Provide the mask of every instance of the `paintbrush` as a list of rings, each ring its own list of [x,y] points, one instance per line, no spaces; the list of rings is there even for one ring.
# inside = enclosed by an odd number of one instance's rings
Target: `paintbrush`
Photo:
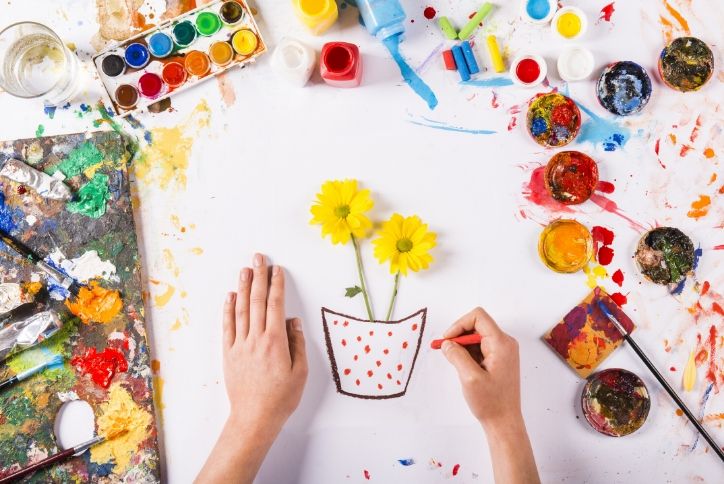
[[[73,279],[47,263],[30,249],[21,243],[15,240],[4,231],[0,230],[0,240],[7,246],[17,253],[21,258],[26,259],[47,275],[58,281],[60,285],[68,290],[72,294],[77,296],[79,291],[80,287]]]
[[[18,374],[1,382],[0,383],[0,391],[7,388],[18,382],[23,381],[40,372],[48,368],[59,365],[63,363],[63,358],[61,355],[57,355],[48,361]]]
[[[75,456],[79,456],[90,448],[107,440],[111,440],[128,432],[124,429],[107,436],[106,437],[99,435],[83,443],[65,450],[61,452],[48,457],[18,471],[0,478],[0,484],[10,483],[28,475],[38,470],[63,461]]]
[[[724,463],[724,452],[689,409],[686,405],[653,364],[634,340],[625,328],[612,313],[604,302],[599,300],[598,303],[600,309],[607,317],[633,349],[646,366],[691,422]]]

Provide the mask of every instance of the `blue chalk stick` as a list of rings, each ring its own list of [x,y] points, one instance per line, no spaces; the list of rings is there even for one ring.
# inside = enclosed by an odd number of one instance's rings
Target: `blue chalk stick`
[[[467,40],[461,43],[461,48],[469,71],[471,75],[478,73],[480,70],[476,60],[470,44]]]
[[[451,48],[453,56],[457,65],[458,71],[461,77],[462,81],[468,81],[470,78],[470,72],[466,63],[462,48],[456,45]]]

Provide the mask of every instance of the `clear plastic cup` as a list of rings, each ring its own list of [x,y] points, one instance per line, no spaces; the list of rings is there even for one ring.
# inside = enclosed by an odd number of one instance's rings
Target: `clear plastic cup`
[[[58,106],[67,103],[77,94],[81,86],[81,76],[78,59],[52,30],[44,25],[34,22],[21,22],[10,25],[0,32],[0,89],[18,97],[31,99],[40,98],[47,106]]]

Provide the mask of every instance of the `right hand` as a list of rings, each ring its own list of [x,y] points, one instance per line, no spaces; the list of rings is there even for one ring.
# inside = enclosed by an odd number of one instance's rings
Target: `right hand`
[[[453,338],[473,331],[483,336],[480,345],[465,347],[451,341],[445,341],[442,346],[443,353],[448,360],[457,370],[462,387],[463,394],[471,411],[484,427],[489,428],[509,425],[522,420],[520,397],[520,378],[518,344],[515,339],[501,330],[495,322],[482,308],[478,307],[456,321],[444,334],[444,338]]]

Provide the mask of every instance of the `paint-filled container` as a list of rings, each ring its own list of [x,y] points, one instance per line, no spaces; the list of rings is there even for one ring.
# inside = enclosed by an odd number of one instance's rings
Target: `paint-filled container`
[[[140,69],[144,67],[149,63],[151,56],[149,50],[144,44],[138,43],[134,43],[125,48],[124,60],[129,68]]]
[[[649,102],[652,91],[652,83],[645,69],[637,63],[629,61],[620,61],[609,65],[604,68],[597,83],[596,90],[597,97],[601,106],[613,114],[623,116],[639,113]]]
[[[537,24],[546,24],[552,19],[558,9],[558,2],[555,0],[522,0],[521,5],[521,15],[524,20],[530,23]]]
[[[123,58],[118,55],[112,54],[107,56],[102,59],[101,66],[102,72],[106,75],[110,77],[117,77],[121,75],[125,72],[126,68],[126,64]]]
[[[612,368],[594,374],[589,377],[583,389],[581,397],[581,405],[584,416],[593,429],[602,434],[615,437],[619,437],[631,434],[643,426],[649,413],[650,407],[650,396],[647,388],[643,381],[636,375],[628,370]]]
[[[196,40],[198,33],[192,22],[185,20],[175,24],[172,30],[174,41],[181,48],[187,47],[190,45]]]
[[[589,230],[583,225],[575,220],[569,219],[559,219],[550,223],[542,232],[539,239],[538,248],[539,255],[543,263],[553,271],[561,273],[573,273],[579,271],[586,265],[593,255],[593,239]]]
[[[303,87],[309,80],[314,70],[316,62],[316,54],[314,50],[296,39],[285,37],[278,44],[273,53],[271,62],[273,70],[280,76],[293,85],[299,87]]]
[[[337,87],[341,87],[348,88],[360,86],[362,75],[362,59],[357,45],[344,42],[329,42],[323,46],[320,61],[320,74],[323,80],[328,84]]]
[[[187,78],[187,73],[184,65],[178,62],[170,62],[165,64],[162,70],[162,78],[167,85],[172,89],[183,85]]]
[[[579,133],[581,125],[581,117],[579,109],[573,100],[557,92],[538,94],[530,101],[526,118],[527,130],[535,142],[546,147],[562,147],[572,142]]]
[[[553,17],[551,24],[551,28],[554,34],[560,38],[566,40],[575,40],[584,36],[588,27],[588,21],[586,15],[580,8],[568,6],[557,11]]]
[[[164,93],[166,86],[161,77],[154,73],[145,73],[139,78],[138,85],[138,90],[143,97],[150,99],[156,99]]]
[[[566,205],[574,205],[583,203],[588,200],[595,190],[599,180],[599,176],[597,163],[590,156],[578,151],[563,151],[555,154],[547,163],[544,175],[545,187],[552,198]]]
[[[321,35],[331,27],[336,21],[338,17],[338,8],[335,0],[291,0],[297,16],[304,25],[310,30],[313,35]]]
[[[244,14],[244,10],[238,2],[230,1],[226,2],[220,7],[219,14],[223,22],[229,25],[234,25],[238,23],[242,18]]]
[[[158,32],[148,37],[148,47],[151,54],[157,58],[164,58],[171,54],[174,47],[174,43],[172,39],[168,34],[162,32]]]
[[[114,97],[118,105],[119,105],[125,109],[133,109],[137,105],[139,98],[139,93],[136,87],[132,86],[128,84],[124,84],[119,86],[116,90]]]
[[[211,61],[215,64],[219,66],[225,66],[229,64],[233,59],[234,53],[232,46],[227,42],[222,41],[218,41],[211,45],[209,49],[209,57]]]
[[[595,64],[593,55],[591,51],[583,47],[578,46],[574,46],[563,51],[559,56],[557,62],[557,67],[559,75],[561,79],[568,82],[581,81],[587,79],[593,71]]]
[[[670,42],[662,51],[659,57],[658,68],[661,79],[670,88],[683,92],[696,91],[706,84],[712,76],[714,71],[714,54],[706,43],[696,37],[680,37]]]
[[[679,229],[671,227],[658,227],[644,234],[638,244],[634,258],[637,266],[646,279],[657,284],[666,285],[675,285],[686,279],[687,275],[692,274],[696,264],[696,251],[692,240]]]
[[[240,55],[244,56],[251,55],[256,49],[258,45],[258,38],[254,32],[248,29],[241,29],[234,34],[232,38],[232,45],[234,50]]]
[[[208,55],[200,51],[192,51],[187,54],[184,63],[184,67],[189,75],[190,76],[202,77],[208,74],[211,67],[211,63]]]
[[[547,73],[547,65],[545,59],[538,55],[528,54],[519,56],[513,61],[509,72],[512,80],[518,85],[525,87],[534,87],[540,85],[546,77]]]
[[[399,0],[357,0],[357,5],[365,26],[370,34],[383,41],[390,37],[404,33],[404,23],[406,16]]]

